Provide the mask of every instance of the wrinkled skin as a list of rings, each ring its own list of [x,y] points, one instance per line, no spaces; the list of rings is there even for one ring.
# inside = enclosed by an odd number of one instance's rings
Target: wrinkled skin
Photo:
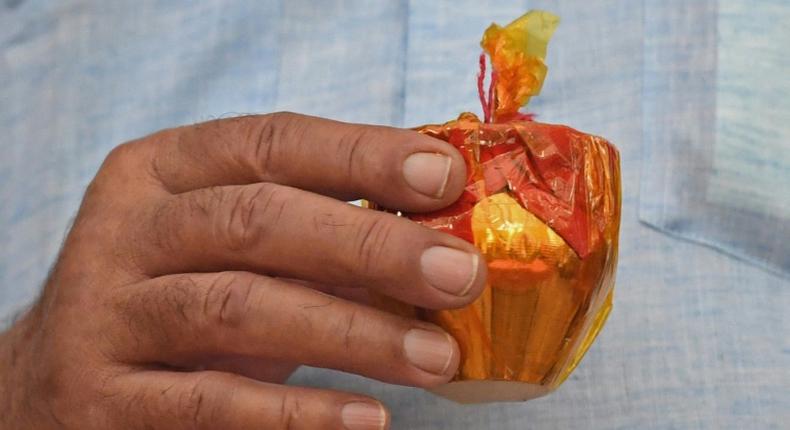
[[[82,205],[38,301],[0,339],[0,429],[282,429],[387,428],[390,414],[375,399],[351,393],[282,385],[298,364],[338,369],[393,383],[429,388],[450,379],[458,367],[458,345],[438,327],[378,311],[365,303],[368,290],[427,308],[454,308],[470,303],[482,290],[486,276],[484,264],[471,266],[469,284],[450,293],[454,270],[437,266],[423,252],[438,247],[459,250],[476,262],[478,253],[471,244],[396,216],[348,205],[345,201],[363,197],[410,212],[431,211],[448,205],[461,194],[466,174],[462,158],[449,144],[405,130],[349,124],[285,113],[220,120],[167,130],[119,146],[111,152],[85,194]],[[423,176],[417,188],[405,176],[404,159],[415,153],[443,154],[448,161],[443,183]],[[345,422],[350,404],[381,412],[381,420]],[[424,339],[434,341],[426,356]],[[416,328],[421,336],[408,337]]]

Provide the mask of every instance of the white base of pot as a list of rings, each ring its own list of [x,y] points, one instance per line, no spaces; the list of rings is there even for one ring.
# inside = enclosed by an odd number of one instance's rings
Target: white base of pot
[[[468,380],[464,381],[454,381],[429,390],[438,395],[459,403],[467,404],[474,403],[507,402],[521,402],[546,395],[552,390],[545,386],[535,384],[511,381],[479,380]]]

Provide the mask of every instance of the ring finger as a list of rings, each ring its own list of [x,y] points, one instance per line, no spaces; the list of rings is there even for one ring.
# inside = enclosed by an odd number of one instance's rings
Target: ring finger
[[[189,274],[165,276],[129,286],[116,304],[118,318],[124,319],[114,326],[124,328],[114,336],[129,361],[136,363],[160,362],[178,366],[206,356],[242,356],[266,358],[346,371],[389,382],[418,386],[432,386],[445,382],[455,373],[459,360],[458,345],[448,334],[431,324],[403,318],[294,284],[244,272],[226,272],[215,274]]]

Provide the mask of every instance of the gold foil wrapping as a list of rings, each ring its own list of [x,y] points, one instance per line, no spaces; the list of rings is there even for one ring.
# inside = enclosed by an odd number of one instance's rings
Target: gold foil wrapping
[[[431,214],[403,214],[420,223],[461,237],[474,243],[486,259],[489,274],[487,287],[475,302],[461,309],[447,310],[404,309],[402,304],[386,306],[438,324],[458,340],[462,354],[461,365],[452,383],[434,390],[439,394],[461,402],[507,401],[524,400],[546,394],[561,384],[577,365],[602,327],[611,308],[616,265],[620,211],[619,157],[615,148],[604,139],[579,132],[568,127],[524,121],[489,124],[482,123],[471,113],[442,125],[429,125],[416,129],[422,133],[449,142],[461,151],[467,163],[468,178],[466,191],[453,206]]]

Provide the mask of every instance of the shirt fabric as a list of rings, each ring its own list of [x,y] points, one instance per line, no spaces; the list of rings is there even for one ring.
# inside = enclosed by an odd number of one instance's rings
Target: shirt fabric
[[[0,8],[0,314],[9,318],[34,299],[54,259],[86,186],[111,147],[162,128],[243,113],[289,110],[350,121],[405,126],[447,121],[462,111],[479,112],[475,84],[480,36],[492,20],[504,25],[530,8],[545,8],[563,19],[549,46],[547,82],[528,107],[544,122],[561,123],[608,138],[621,150],[623,201],[619,265],[614,309],[606,326],[575,373],[555,394],[525,403],[460,406],[417,389],[388,385],[333,371],[302,368],[289,383],[364,392],[377,396],[392,409],[394,429],[719,429],[734,428],[781,429],[790,421],[790,281],[788,277],[788,151],[787,106],[784,49],[788,8],[782,1],[749,4],[746,0],[654,1],[601,0],[523,1],[466,0],[450,1],[198,1],[2,0]],[[760,75],[742,83],[751,70]]]

